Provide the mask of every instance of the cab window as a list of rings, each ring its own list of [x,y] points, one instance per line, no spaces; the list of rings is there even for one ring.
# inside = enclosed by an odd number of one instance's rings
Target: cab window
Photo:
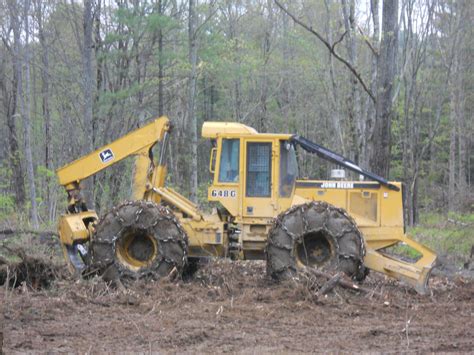
[[[246,196],[249,197],[271,197],[271,159],[272,155],[271,148],[271,143],[249,143],[247,145],[247,163]]]
[[[294,145],[286,141],[280,141],[280,177],[279,192],[281,197],[290,197],[292,193],[296,178],[298,177],[298,167],[296,155]]]
[[[222,139],[222,146],[220,162],[219,175],[219,182],[238,182],[239,178],[239,139]]]

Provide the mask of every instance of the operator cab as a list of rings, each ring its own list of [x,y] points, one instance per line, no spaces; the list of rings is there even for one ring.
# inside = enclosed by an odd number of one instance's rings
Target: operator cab
[[[278,212],[289,207],[294,193],[296,180],[298,176],[298,168],[294,144],[290,141],[291,135],[285,134],[260,134],[254,129],[239,123],[205,122],[203,126],[202,135],[213,140],[209,170],[212,175],[213,182],[209,188],[208,197],[210,201],[217,201],[238,221],[243,219],[258,218],[269,218]]]

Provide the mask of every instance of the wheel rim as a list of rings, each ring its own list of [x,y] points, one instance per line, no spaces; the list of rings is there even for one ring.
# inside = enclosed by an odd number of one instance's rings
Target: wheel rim
[[[317,231],[314,231],[304,234],[300,244],[298,244],[296,248],[296,259],[299,266],[320,267],[329,263],[335,255],[335,248],[333,239],[326,231],[321,230]]]
[[[117,241],[116,248],[116,254],[117,258],[124,266],[133,271],[137,271],[142,268],[151,265],[158,255],[158,249],[156,240],[153,235],[143,230],[135,229],[131,229],[124,232],[121,238]]]

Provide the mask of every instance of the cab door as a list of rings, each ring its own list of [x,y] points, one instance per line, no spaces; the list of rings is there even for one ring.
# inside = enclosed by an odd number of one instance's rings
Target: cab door
[[[236,138],[219,138],[215,153],[211,155],[210,170],[214,175],[213,184],[209,186],[208,193],[208,201],[219,201],[232,216],[237,216],[241,207],[240,202],[242,188],[240,188],[242,182],[240,164],[241,155],[240,152],[240,139]],[[216,159],[216,164],[213,163],[213,159]]]
[[[276,210],[274,186],[275,181],[275,167],[273,147],[273,140],[260,140],[244,139],[244,155],[243,153],[245,171],[244,182],[244,190],[242,203],[243,217],[270,217],[274,216]]]

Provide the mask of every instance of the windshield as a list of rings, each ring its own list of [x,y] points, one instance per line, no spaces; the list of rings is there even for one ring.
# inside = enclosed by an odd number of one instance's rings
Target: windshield
[[[293,144],[292,144],[287,141],[280,141],[280,177],[279,192],[281,197],[290,197],[293,191],[295,181],[298,176],[298,167],[295,149]]]
[[[238,182],[239,178],[239,139],[222,139],[222,147],[220,164],[219,175],[219,182]]]

